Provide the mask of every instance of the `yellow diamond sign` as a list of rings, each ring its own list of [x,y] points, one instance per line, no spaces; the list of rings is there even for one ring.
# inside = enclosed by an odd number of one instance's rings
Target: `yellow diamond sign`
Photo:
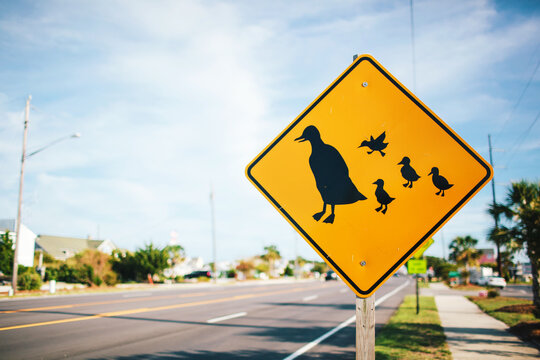
[[[489,181],[492,175],[491,167],[460,137],[374,59],[367,54],[359,57],[275,139],[249,164],[246,171],[249,179],[274,206],[351,288],[360,297],[370,296],[378,287],[412,256],[414,252],[444,224]]]

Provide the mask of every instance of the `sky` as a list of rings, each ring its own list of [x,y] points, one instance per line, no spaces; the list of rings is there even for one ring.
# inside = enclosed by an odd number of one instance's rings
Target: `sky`
[[[25,161],[23,223],[37,234],[111,239],[120,248],[133,250],[151,242],[164,247],[173,235],[189,255],[212,259],[212,226],[210,192],[214,193],[217,261],[232,260],[263,253],[263,246],[276,245],[284,257],[302,256],[314,260],[319,257],[247,180],[244,167],[299,114],[351,63],[353,54],[371,54],[489,162],[488,134],[492,135],[496,198],[504,201],[509,183],[522,179],[538,182],[540,153],[540,3],[536,1],[414,1],[414,69],[410,1],[139,1],[0,1],[0,218],[16,217],[25,100],[32,94],[28,136],[28,152],[79,131],[81,138],[64,140]],[[479,247],[493,247],[485,238],[494,221],[485,213],[493,195],[489,184],[434,236],[435,242],[425,254],[437,256],[448,255],[447,245],[457,236],[471,235],[479,240]]]

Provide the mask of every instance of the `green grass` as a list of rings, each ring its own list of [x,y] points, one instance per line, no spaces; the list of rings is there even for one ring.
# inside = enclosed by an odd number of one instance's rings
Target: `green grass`
[[[481,308],[483,311],[501,321],[511,327],[521,322],[528,321],[532,321],[536,320],[533,314],[524,314],[495,311],[503,306],[527,304],[532,304],[532,301],[518,298],[505,297],[499,296],[501,297],[491,298],[467,297]]]
[[[376,360],[394,360],[409,359],[413,360],[432,359],[448,360],[452,359],[451,354],[445,340],[443,329],[440,324],[440,320],[433,296],[432,297],[420,296],[420,313],[416,315],[416,300],[414,295],[407,296],[402,304],[387,324],[381,329],[376,338]]]

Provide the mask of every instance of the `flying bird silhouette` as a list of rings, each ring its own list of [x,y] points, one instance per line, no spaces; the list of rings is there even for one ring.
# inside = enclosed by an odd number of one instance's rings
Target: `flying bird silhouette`
[[[444,177],[440,175],[439,174],[439,170],[437,167],[433,167],[428,175],[432,175],[432,181],[435,187],[439,189],[439,191],[435,194],[437,195],[441,194],[442,197],[446,196],[445,195],[445,190],[447,190],[451,188],[454,184],[449,184],[448,180]]]
[[[406,156],[397,164],[399,165],[403,165],[401,169],[401,173],[404,179],[407,180],[407,183],[402,185],[405,187],[412,188],[413,186],[413,182],[418,180],[420,177],[412,167],[410,164],[410,159]]]
[[[300,142],[309,141],[312,147],[312,151],[309,160],[309,164],[314,176],[316,182],[316,186],[324,202],[322,211],[313,215],[314,220],[319,221],[326,211],[327,205],[331,205],[331,214],[323,221],[326,223],[333,223],[335,218],[335,205],[351,204],[357,201],[367,199],[364,195],[360,193],[350,178],[348,168],[342,156],[333,146],[326,144],[322,141],[320,133],[315,126],[311,125],[305,128],[301,136],[294,140]]]
[[[375,139],[371,135],[369,142],[368,140],[364,140],[358,148],[360,148],[366,146],[372,151],[367,152],[369,154],[373,153],[375,151],[379,151],[383,157],[386,155],[382,150],[386,148],[388,145],[388,143],[384,143],[385,137],[385,132],[384,132]]]
[[[391,203],[395,198],[390,197],[388,193],[384,190],[383,185],[384,187],[384,181],[381,179],[376,180],[373,184],[377,185],[377,187],[375,191],[375,195],[377,199],[377,201],[382,205],[374,210],[378,211],[377,212],[381,211],[384,215],[386,213],[387,209],[387,205]]]

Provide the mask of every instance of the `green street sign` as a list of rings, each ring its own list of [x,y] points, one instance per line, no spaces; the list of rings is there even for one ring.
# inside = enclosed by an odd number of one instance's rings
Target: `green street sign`
[[[427,271],[427,260],[414,260],[410,259],[408,263],[408,273],[411,274],[425,274]]]
[[[433,238],[430,238],[414,253],[413,258],[418,259],[422,258],[423,254],[434,242]]]

